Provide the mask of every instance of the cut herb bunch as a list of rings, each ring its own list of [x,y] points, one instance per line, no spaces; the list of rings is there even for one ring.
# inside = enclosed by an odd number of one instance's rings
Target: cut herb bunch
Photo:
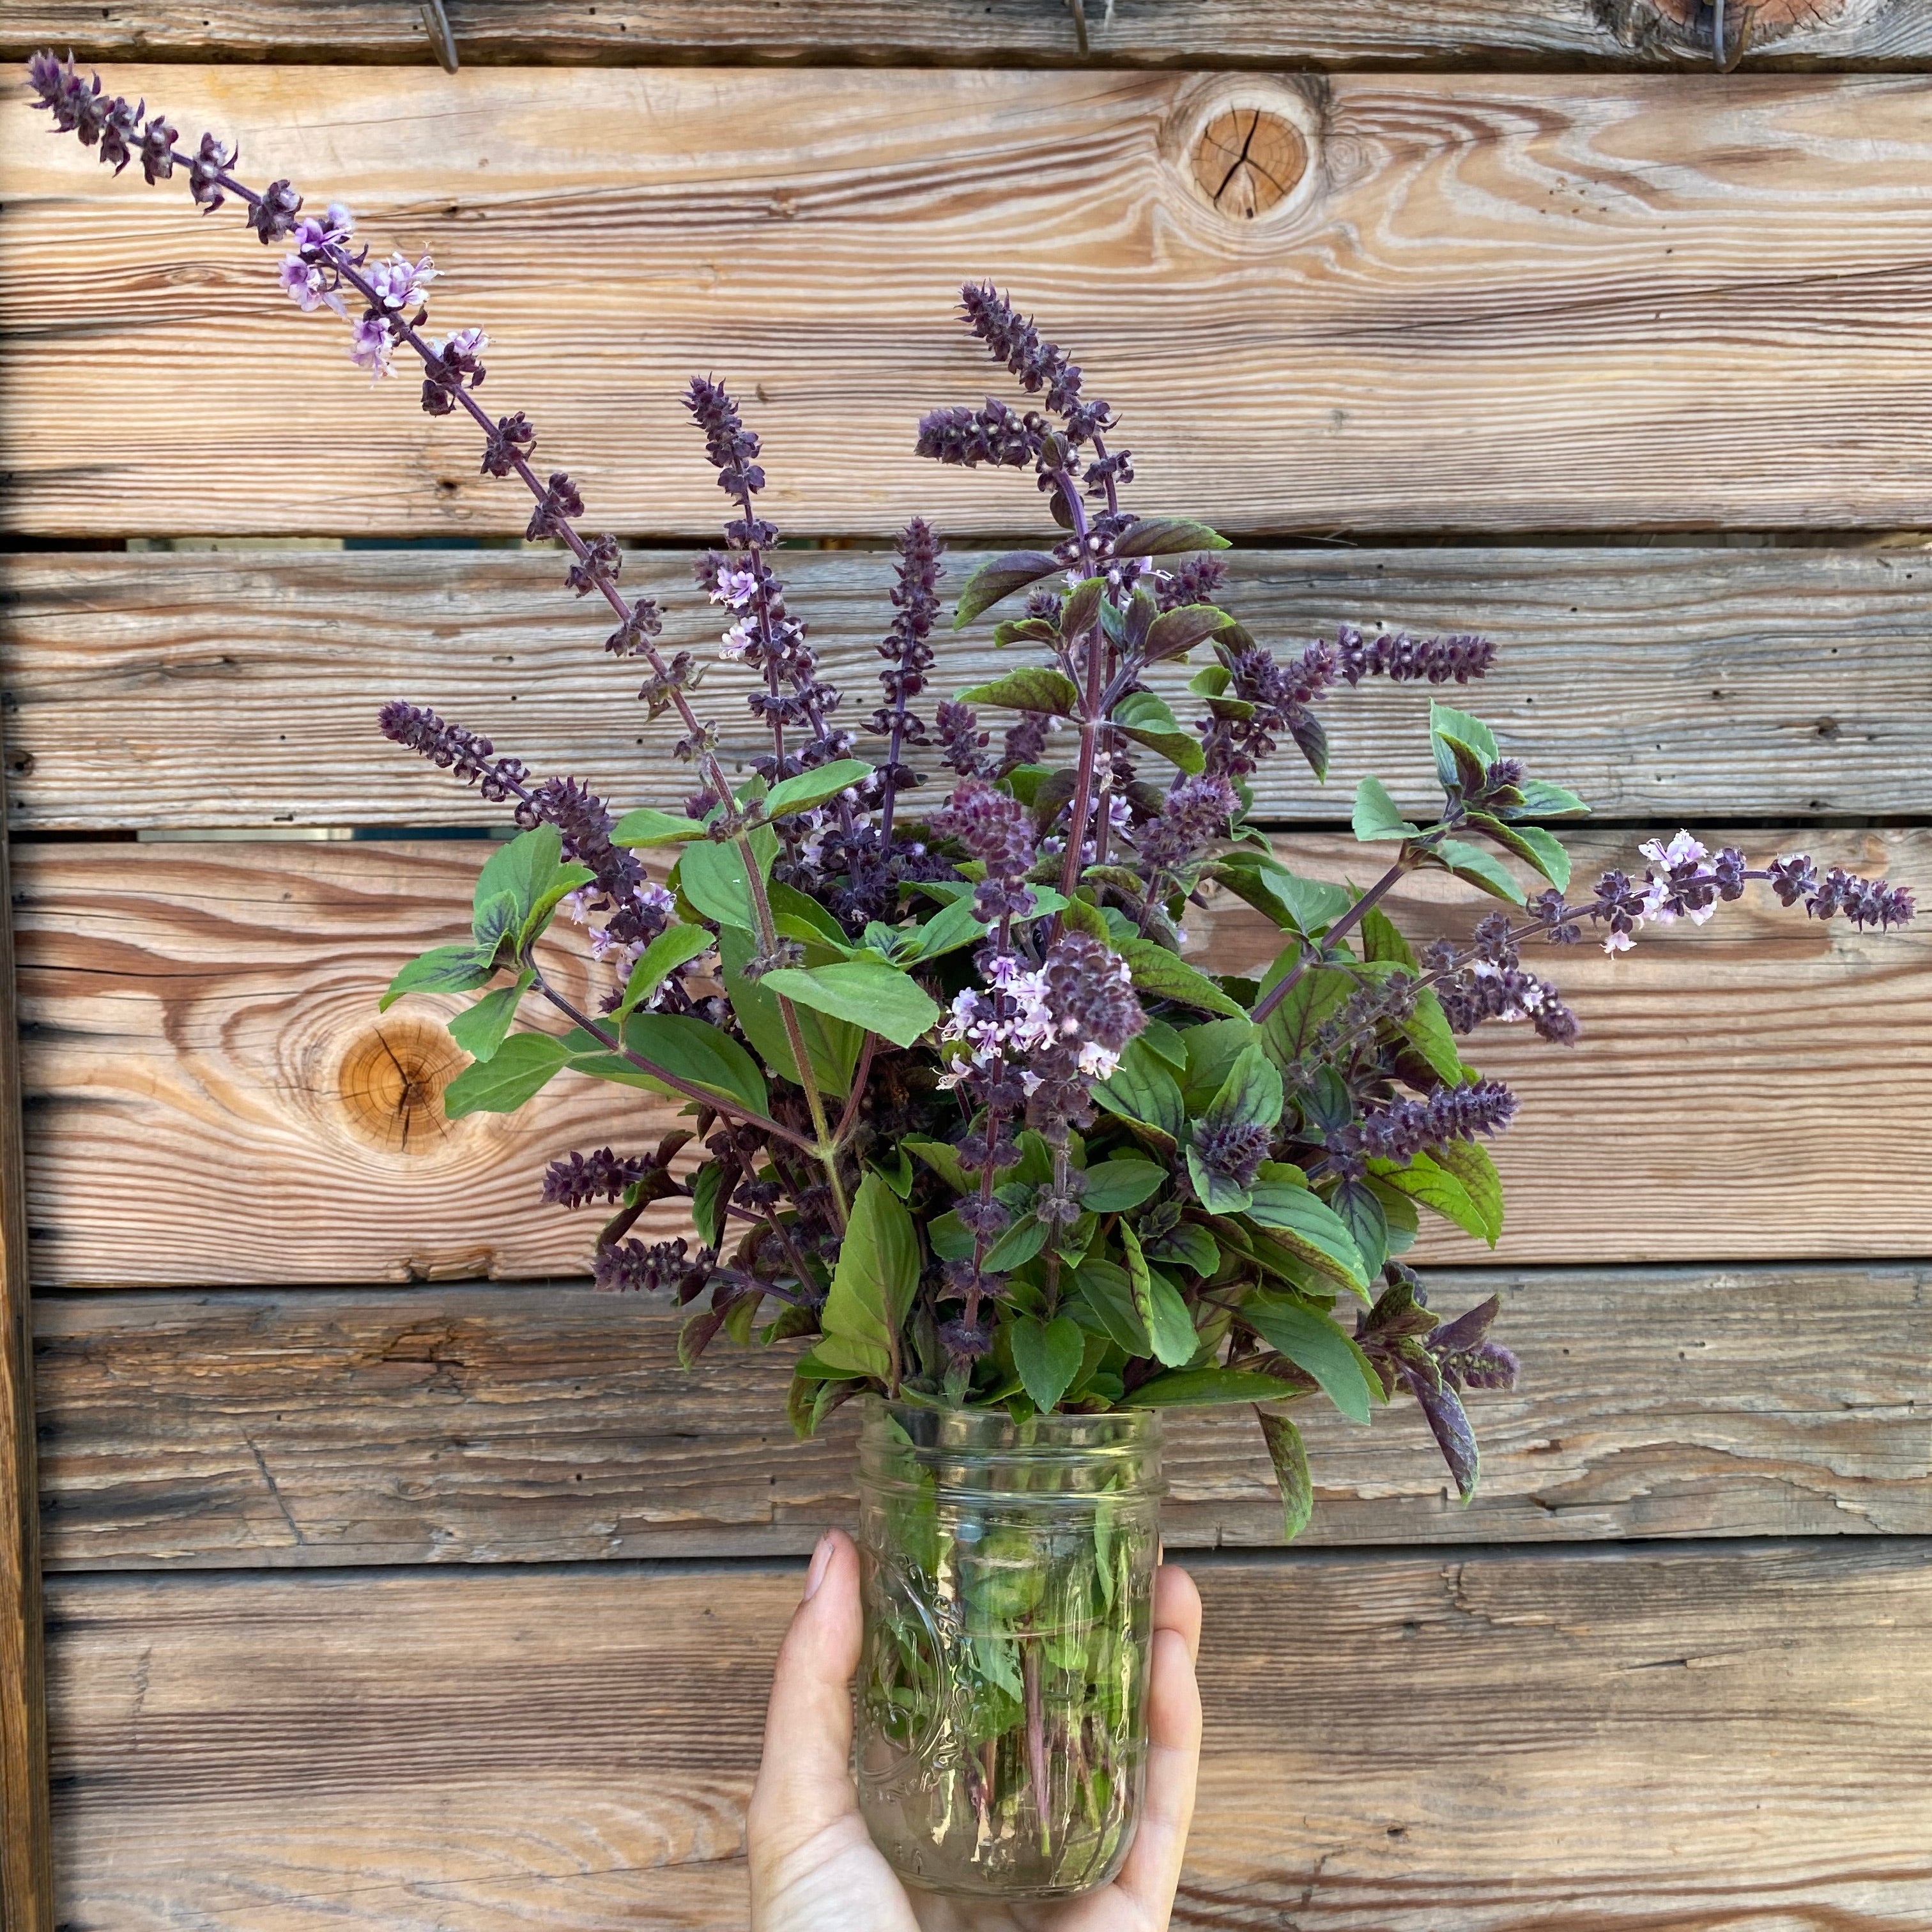
[[[512,1112],[564,1073],[668,1094],[692,1119],[650,1150],[574,1152],[549,1168],[547,1199],[610,1210],[594,1250],[599,1286],[670,1294],[688,1310],[680,1352],[692,1361],[723,1330],[746,1346],[795,1345],[791,1417],[802,1433],[862,1390],[915,1408],[1070,1413],[1239,1402],[1257,1406],[1294,1534],[1308,1520],[1312,1490],[1289,1404],[1320,1392],[1358,1422],[1399,1391],[1415,1397],[1466,1500],[1478,1472],[1464,1393],[1514,1384],[1515,1360],[1489,1336],[1496,1299],[1442,1321],[1402,1260],[1424,1210],[1494,1245],[1503,1193],[1485,1143],[1509,1125],[1515,1096],[1465,1063],[1464,1042],[1486,1022],[1520,1021],[1559,1046],[1577,1037],[1576,1018],[1523,952],[1594,936],[1620,952],[1649,923],[1706,918],[1758,880],[1811,916],[1889,928],[1912,916],[1908,892],[1786,855],[1760,867],[1681,832],[1576,893],[1554,824],[1586,811],[1575,794],[1526,770],[1468,710],[1432,702],[1427,723],[1442,798],[1426,821],[1407,818],[1372,778],[1355,795],[1354,831],[1388,862],[1364,891],[1301,877],[1250,821],[1252,772],[1284,748],[1325,774],[1324,699],[1366,679],[1467,687],[1492,665],[1486,639],[1341,633],[1280,655],[1221,604],[1223,539],[1202,524],[1124,508],[1135,466],[1076,364],[989,285],[963,290],[964,321],[1022,395],[933,412],[917,429],[922,456],[1031,475],[1058,536],[982,567],[957,592],[954,627],[994,616],[994,639],[1033,661],[925,711],[944,566],[940,537],[917,520],[899,538],[876,710],[848,726],[776,572],[759,440],[722,382],[694,379],[685,400],[728,507],[722,546],[698,562],[697,587],[725,616],[719,656],[749,667],[770,749],[734,778],[693,700],[704,666],[660,648],[660,612],[620,591],[620,546],[580,532],[583,500],[566,471],[534,467],[534,425],[482,406],[483,332],[426,335],[430,257],[374,259],[339,205],[314,216],[286,181],[250,189],[214,134],[184,150],[174,128],[43,53],[28,78],[56,127],[155,183],[181,171],[206,212],[238,201],[294,301],[350,324],[350,357],[376,380],[413,355],[428,413],[472,418],[488,475],[520,481],[535,503],[526,534],[567,552],[567,586],[614,614],[606,651],[643,673],[640,700],[680,718],[692,789],[682,813],[613,811],[576,778],[536,776],[485,738],[412,702],[385,706],[382,730],[504,806],[521,830],[482,867],[470,935],[411,962],[388,992],[477,994],[449,1027],[471,1062],[446,1090],[448,1114]],[[1279,926],[1282,950],[1259,981],[1205,972],[1182,956],[1187,911],[1211,889],[1236,895]],[[1383,908],[1406,874],[1442,869],[1500,902],[1463,943],[1412,949]],[[1144,681],[1153,667],[1196,654],[1198,717],[1185,724]],[[687,1202],[697,1240],[644,1241],[630,1231],[650,1204]],[[580,931],[602,995],[575,1001],[550,962]],[[923,752],[948,772],[941,796],[913,764]],[[640,854],[674,859],[661,881]]]

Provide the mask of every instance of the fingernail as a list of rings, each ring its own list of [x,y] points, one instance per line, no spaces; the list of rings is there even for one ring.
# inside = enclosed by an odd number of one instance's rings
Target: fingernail
[[[836,1547],[830,1532],[822,1536],[814,1552],[801,1600],[809,1603],[820,1588]]]

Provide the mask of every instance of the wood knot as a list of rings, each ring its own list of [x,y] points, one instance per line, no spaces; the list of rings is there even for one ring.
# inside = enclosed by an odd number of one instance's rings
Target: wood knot
[[[1714,60],[1722,67],[1734,67],[1751,51],[1802,34],[1828,30],[1851,9],[1852,0],[1600,0],[1598,7],[1605,23],[1623,44],[1640,52],[1654,51],[1690,59]]]
[[[386,1153],[404,1155],[432,1148],[449,1132],[442,1108],[442,1091],[464,1063],[464,1057],[443,1028],[423,1019],[392,1016],[370,1026],[351,1041],[340,1063],[337,1084],[344,1119],[357,1138]]]
[[[1238,105],[1226,108],[1209,120],[1196,140],[1192,159],[1196,182],[1203,195],[1216,208],[1233,220],[1251,220],[1277,207],[1301,180],[1308,169],[1308,146],[1299,130],[1281,114],[1258,105]]]

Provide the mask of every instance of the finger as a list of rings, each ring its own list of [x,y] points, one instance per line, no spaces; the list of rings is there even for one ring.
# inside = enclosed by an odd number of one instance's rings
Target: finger
[[[1154,1622],[1156,1629],[1170,1628],[1177,1630],[1186,1640],[1191,1659],[1198,1659],[1202,1625],[1202,1608],[1198,1590],[1186,1570],[1163,1563],[1156,1571],[1154,1598]]]
[[[806,1593],[796,1611],[778,1658],[768,1709],[762,1760],[748,1824],[754,1841],[772,1828],[795,1844],[837,1820],[856,1811],[856,1795],[849,1772],[853,1722],[848,1684],[859,1662],[861,1641],[858,1556],[850,1538],[832,1530],[820,1540],[808,1574]]]
[[[1195,1670],[1202,1618],[1198,1594],[1185,1572],[1163,1565],[1157,1573],[1149,1697],[1149,1748],[1145,1794],[1138,1829],[1117,1885],[1134,1900],[1145,1923],[1158,1928],[1167,1925],[1180,1873],[1195,1803],[1202,1732],[1202,1710]]]

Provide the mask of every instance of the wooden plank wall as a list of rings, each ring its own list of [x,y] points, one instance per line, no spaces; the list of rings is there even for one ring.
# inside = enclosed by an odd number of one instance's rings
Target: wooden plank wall
[[[458,1060],[428,1007],[378,1018],[374,998],[398,962],[455,928],[491,813],[371,729],[375,706],[405,694],[645,802],[677,795],[662,732],[597,650],[604,627],[521,548],[524,511],[400,392],[372,396],[243,236],[142,188],[0,104],[0,620],[34,1312],[55,1900],[36,1903],[27,1865],[7,1866],[10,1932],[587,1932],[742,1925],[742,1808],[797,1559],[826,1521],[850,1521],[850,1435],[792,1445],[779,1364],[720,1352],[693,1375],[665,1311],[595,1297],[581,1276],[584,1232],[535,1202],[548,1154],[644,1130],[649,1104],[560,1093],[517,1121],[443,1122],[435,1105]],[[428,65],[416,8],[12,1],[0,50],[69,40],[112,86],[236,136],[257,168],[349,200],[384,239],[434,246],[440,320],[486,326],[491,391],[629,545],[626,580],[662,593],[677,641],[701,638],[688,581],[716,512],[675,391],[698,367],[754,394],[796,602],[836,674],[862,680],[880,622],[883,536],[916,506],[968,550],[1038,534],[1030,490],[917,465],[909,425],[922,406],[980,392],[948,288],[968,274],[1010,281],[1126,410],[1149,503],[1208,514],[1240,534],[1234,595],[1282,640],[1344,622],[1483,628],[1503,656],[1479,698],[1511,747],[1598,801],[1579,860],[1688,822],[1768,852],[1932,878],[1932,26],[1913,0],[1767,0],[1738,71],[1718,73],[1702,0],[450,0],[464,68]],[[1524,1385],[1478,1413],[1486,1480],[1474,1505],[1448,1502],[1414,1412],[1312,1428],[1318,1509],[1304,1546],[1284,1552],[1264,1460],[1245,1420],[1192,1418],[1174,1429],[1167,1541],[1196,1568],[1208,1607],[1205,1796],[1176,1922],[1303,1932],[1898,1932],[1932,1927],[1932,940],[1793,921],[1754,896],[1704,932],[1564,959],[1587,1032],[1565,1056],[1485,1040],[1482,1061],[1521,1085],[1526,1116],[1502,1146],[1510,1220],[1495,1254],[1432,1238],[1432,1280],[1456,1310],[1495,1290]],[[1263,806],[1311,869],[1341,876],[1355,778],[1374,768],[1410,794],[1425,694],[1343,693],[1327,790],[1272,779]],[[1232,104],[1296,130],[1306,160],[1270,208],[1218,206],[1192,170],[1192,134]],[[8,1529],[0,1659],[25,1674],[31,1516]],[[1198,921],[1192,944],[1220,965],[1256,957],[1265,938],[1240,908]],[[1472,909],[1456,889],[1413,893],[1418,929],[1460,930]]]

